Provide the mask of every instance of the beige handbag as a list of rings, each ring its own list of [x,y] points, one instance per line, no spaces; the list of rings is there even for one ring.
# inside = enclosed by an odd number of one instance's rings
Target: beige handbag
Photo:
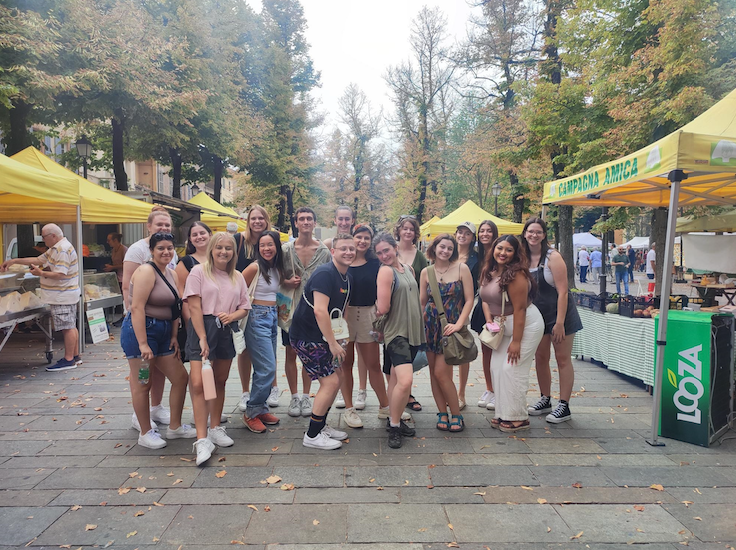
[[[502,298],[502,302],[501,315],[493,318],[493,322],[497,324],[499,329],[498,331],[491,331],[485,325],[479,337],[481,343],[491,349],[497,350],[503,338],[506,318],[505,315],[505,304],[508,299],[506,291],[503,291]]]

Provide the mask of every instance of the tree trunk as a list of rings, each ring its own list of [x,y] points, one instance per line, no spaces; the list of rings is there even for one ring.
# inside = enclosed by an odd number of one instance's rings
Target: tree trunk
[[[298,230],[296,226],[296,220],[294,215],[293,194],[293,189],[287,186],[286,191],[286,203],[287,213],[291,222],[292,229],[292,233],[296,238],[298,235]]]
[[[655,251],[656,255],[655,262],[655,295],[660,297],[664,264],[664,256],[666,237],[668,208],[657,208],[652,211],[651,232],[650,243],[656,243]],[[672,265],[667,267],[671,269]]]
[[[417,207],[417,212],[416,219],[420,226],[423,224],[423,218],[425,210],[425,204],[427,193],[427,181],[426,177],[420,175],[420,190],[419,199]]]
[[[575,288],[575,266],[573,240],[573,206],[561,205],[558,208],[558,227],[559,251],[566,263],[568,279],[568,288]]]
[[[221,202],[222,181],[223,169],[223,162],[221,158],[216,155],[212,155],[214,167],[213,171],[214,173],[214,200],[219,203]]]
[[[182,158],[177,149],[169,147],[169,151],[172,168],[172,197],[179,199],[181,199],[181,182],[182,162]]]
[[[124,165],[124,114],[121,108],[114,109],[114,115],[112,118],[112,145],[113,167],[116,189],[120,191],[129,191],[127,176]]]
[[[287,213],[286,198],[289,190],[287,185],[281,185],[279,192],[280,196],[278,205],[277,206],[278,217],[277,218],[276,224],[280,231],[284,232],[288,232],[288,228],[285,226]],[[296,239],[297,235],[296,228],[294,227],[293,229],[294,231],[293,235]]]
[[[516,223],[522,223],[526,204],[526,200],[520,187],[518,177],[512,170],[507,171],[509,177],[512,196],[513,212],[513,221]]]
[[[27,119],[32,107],[21,100],[12,101],[13,107],[8,112],[9,117],[10,133],[7,138],[5,154],[9,156],[13,155],[32,145],[31,135],[28,129],[28,124]]]

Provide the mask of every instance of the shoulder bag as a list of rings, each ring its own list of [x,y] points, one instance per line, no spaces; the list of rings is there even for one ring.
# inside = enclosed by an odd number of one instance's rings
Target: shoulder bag
[[[182,313],[182,305],[183,303],[176,290],[164,275],[155,264],[153,261],[147,263],[151,265],[156,272],[166,284],[169,288],[175,298],[174,302],[171,306],[172,321],[176,320],[180,318]]]
[[[493,324],[497,325],[498,330],[490,331],[487,325],[484,327],[479,337],[481,341],[481,343],[491,349],[497,350],[503,338],[506,318],[505,313],[505,304],[508,299],[507,292],[503,290],[502,297],[502,301],[501,316],[493,317]]]
[[[276,299],[277,305],[278,324],[281,329],[288,332],[291,325],[294,309],[294,297],[296,289],[292,288],[288,288],[282,285],[277,293]],[[292,245],[289,256],[292,267],[292,278],[296,273],[296,268],[294,258],[294,250]]]
[[[445,362],[449,365],[458,365],[471,362],[477,358],[478,350],[473,337],[466,325],[451,335],[442,337],[442,346]],[[448,323],[442,300],[441,293],[438,286],[434,265],[430,265],[427,270],[431,294],[438,312],[442,335]]]

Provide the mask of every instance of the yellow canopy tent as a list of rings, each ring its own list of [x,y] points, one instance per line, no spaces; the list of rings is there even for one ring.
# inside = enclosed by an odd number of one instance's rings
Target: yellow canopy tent
[[[694,232],[736,232],[736,209],[719,214],[695,219],[691,217],[678,218],[676,228],[677,232],[687,233]]]
[[[672,266],[678,207],[688,205],[736,205],[736,89],[707,111],[675,132],[640,150],[614,161],[596,166],[581,174],[545,183],[543,202],[572,205],[669,207],[667,234],[662,265]],[[651,445],[660,445],[658,438],[661,392],[666,340],[669,300],[664,298],[661,303],[657,342],[658,350],[655,368],[654,400],[652,412]],[[662,296],[670,296],[672,280],[671,269],[663,269]]]
[[[11,157],[11,158],[33,168],[55,175],[75,179],[78,183],[82,222],[91,223],[146,223],[153,205],[142,201],[130,198],[91,182],[62,166],[33,147],[29,147]],[[46,219],[57,219],[53,217]]]
[[[458,224],[468,221],[472,222],[476,227],[484,220],[491,220],[497,225],[500,235],[508,234],[519,235],[523,229],[523,224],[516,223],[507,221],[492,215],[481,208],[470,199],[457,209],[443,218],[433,223],[429,226],[429,233],[431,238],[443,233],[455,234]],[[423,230],[422,235],[427,233]]]
[[[420,226],[420,232],[422,236],[429,236],[430,228],[432,224],[440,220],[439,216],[434,215],[431,219]]]
[[[206,223],[213,231],[226,231],[226,227],[229,222],[236,222],[238,225],[238,230],[243,231],[246,227],[246,223],[233,209],[223,206],[202,191],[187,201],[203,208],[200,218],[202,222]]]

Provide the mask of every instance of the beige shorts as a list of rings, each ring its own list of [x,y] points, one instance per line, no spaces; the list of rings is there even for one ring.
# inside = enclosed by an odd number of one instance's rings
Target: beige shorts
[[[375,306],[348,306],[347,315],[347,319],[349,331],[349,342],[370,343],[376,341],[371,337],[370,332],[373,328],[372,324],[376,320]]]

